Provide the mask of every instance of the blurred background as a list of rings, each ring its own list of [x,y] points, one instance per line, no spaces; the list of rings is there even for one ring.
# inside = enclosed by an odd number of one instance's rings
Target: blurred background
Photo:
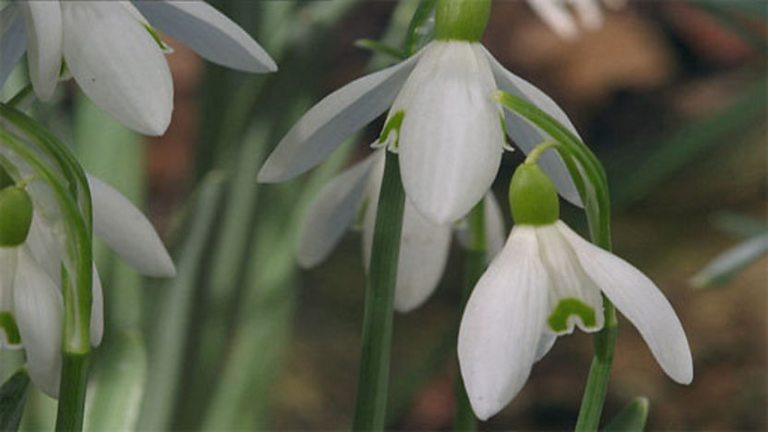
[[[278,61],[280,74],[250,77],[205,63],[185,47],[168,38],[175,52],[169,56],[176,88],[174,119],[165,137],[146,140],[122,128],[90,104],[73,84],[59,95],[60,104],[34,108],[77,151],[87,169],[111,183],[146,209],[174,252],[180,276],[171,281],[143,280],[101,248],[96,255],[105,290],[108,323],[105,341],[96,354],[88,403],[89,429],[348,429],[354,403],[365,285],[359,233],[349,233],[327,262],[309,271],[300,271],[293,258],[303,215],[319,188],[343,167],[367,155],[382,125],[381,119],[333,155],[331,161],[292,182],[276,185],[257,185],[256,172],[270,150],[308,107],[339,86],[396,60],[355,46],[364,37],[400,46],[418,1],[269,1],[217,0],[212,3],[248,30]],[[496,0],[483,44],[510,70],[534,83],[560,103],[606,168],[612,190],[614,249],[657,282],[679,314],[693,350],[695,377],[690,387],[676,385],[663,374],[635,329],[622,318],[604,418],[611,418],[636,395],[650,398],[649,430],[766,430],[768,398],[766,367],[768,292],[766,193],[766,61],[768,4],[764,0],[631,1],[619,10],[606,10],[603,27],[563,41],[535,15],[524,1]],[[395,318],[389,425],[398,430],[451,430],[457,369],[455,352],[464,252],[455,243],[447,270],[435,295],[421,309]],[[552,352],[536,365],[525,389],[502,413],[481,425],[481,429],[562,430],[574,425],[592,353],[591,337],[577,333],[559,340]],[[53,401],[35,393],[26,409],[24,427],[33,429],[52,426]],[[498,197],[506,209],[505,188],[521,154],[507,152],[496,183]],[[584,232],[583,214],[564,203],[564,218]]]

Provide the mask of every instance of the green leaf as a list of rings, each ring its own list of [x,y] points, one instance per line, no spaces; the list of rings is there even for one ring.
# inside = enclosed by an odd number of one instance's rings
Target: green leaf
[[[647,398],[643,397],[637,397],[612,419],[604,429],[604,432],[641,432],[644,430],[649,409],[649,402]]]
[[[722,285],[728,281],[741,270],[762,257],[768,254],[768,234],[761,234],[746,240],[720,254],[715,258],[703,269],[692,278],[691,282],[695,287],[700,288],[710,287],[716,285]]]
[[[30,380],[28,375],[25,369],[21,369],[8,379],[0,388],[0,430],[5,431],[13,431],[17,430],[22,416],[27,397]]]

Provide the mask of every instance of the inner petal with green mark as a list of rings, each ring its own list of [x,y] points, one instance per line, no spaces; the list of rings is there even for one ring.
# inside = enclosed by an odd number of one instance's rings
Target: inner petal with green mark
[[[560,300],[548,318],[547,323],[552,331],[559,333],[567,331],[569,326],[569,321],[572,316],[580,320],[584,327],[595,327],[597,323],[595,309],[576,298],[565,298]]]
[[[8,312],[4,311],[0,311],[0,331],[4,332],[5,336],[5,341],[10,345],[18,345],[21,343],[21,339],[19,331],[14,316]]]

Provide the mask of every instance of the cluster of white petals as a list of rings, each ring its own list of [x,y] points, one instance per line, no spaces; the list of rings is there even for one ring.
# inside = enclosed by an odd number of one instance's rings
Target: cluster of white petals
[[[274,182],[287,180],[317,165],[345,139],[389,109],[389,119],[403,115],[397,138],[389,141],[396,144],[400,162],[403,185],[410,202],[425,218],[441,226],[460,220],[486,195],[497,173],[504,146],[504,129],[499,119],[504,115],[507,133],[518,146],[527,152],[550,137],[510,111],[503,113],[493,94],[499,89],[526,99],[577,133],[565,113],[545,94],[531,84],[503,68],[480,43],[436,40],[410,58],[396,65],[353,81],[325,98],[306,113],[285,136],[259,172],[259,181]],[[554,151],[541,157],[540,164],[556,184],[561,195],[573,203],[580,204],[579,195],[560,157]]]
[[[363,261],[367,269],[370,263],[375,220],[384,167],[384,150],[380,150],[352,166],[328,183],[319,193],[309,210],[300,239],[297,257],[301,267],[310,268],[325,260],[347,230],[355,224],[362,210],[362,247]],[[407,199],[404,208],[394,306],[398,312],[409,312],[425,302],[437,286],[444,272],[450,248],[451,234],[456,230],[458,235],[465,234],[465,224],[437,224],[425,219]],[[489,260],[500,251],[504,241],[504,222],[499,206],[492,193],[488,193],[484,201],[485,239]]]
[[[159,38],[156,28],[174,37],[214,63],[250,72],[271,72],[277,69],[273,60],[244,30],[204,1],[143,0],[131,1],[69,1],[13,1],[0,12],[0,87],[26,51],[31,81],[38,98],[44,101],[51,98],[63,70],[71,74],[87,96],[126,126],[146,135],[162,135],[168,127],[173,109],[173,83],[164,53],[169,49]]]
[[[496,414],[516,396],[526,382],[534,363],[546,354],[560,335],[571,333],[576,326],[587,332],[599,331],[603,326],[602,292],[638,330],[663,370],[676,382],[686,384],[692,382],[693,370],[690,348],[681,324],[671,305],[652,281],[626,261],[584,240],[560,220],[553,224],[540,226],[515,225],[502,251],[492,262],[477,284],[464,311],[459,334],[458,349],[461,372],[470,401],[477,416],[484,420]]]
[[[611,9],[619,9],[625,6],[627,0],[528,0],[528,4],[541,19],[559,36],[567,40],[575,40],[579,35],[581,27],[589,31],[597,30],[603,26],[604,16],[601,3]],[[574,13],[570,12],[569,7],[573,7]]]
[[[21,340],[21,345],[10,344],[12,338],[0,327],[0,347],[25,349],[29,374],[35,385],[52,397],[58,396],[62,359],[63,298],[61,288],[61,268],[65,255],[65,229],[43,189],[32,182],[29,187],[34,205],[33,221],[26,242],[16,247],[0,247],[0,312],[9,313],[14,317]],[[170,277],[175,275],[175,267],[155,230],[143,214],[115,189],[96,178],[88,177],[92,197],[94,233],[127,262],[145,275],[156,277]],[[103,334],[103,296],[98,274],[93,266],[92,303],[90,329],[91,345],[98,346]]]

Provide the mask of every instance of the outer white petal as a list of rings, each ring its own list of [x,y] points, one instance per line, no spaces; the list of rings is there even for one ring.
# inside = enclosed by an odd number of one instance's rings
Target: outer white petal
[[[540,361],[552,348],[557,339],[558,336],[546,330],[542,334],[540,338],[537,346],[536,355],[536,361]]]
[[[688,384],[693,380],[693,369],[691,353],[688,342],[681,324],[671,305],[654,283],[630,264],[618,257],[597,247],[581,238],[562,222],[558,222],[558,227],[574,249],[583,268],[615,305],[637,328],[663,370],[677,383]]]
[[[569,118],[565,113],[550,97],[528,82],[507,70],[487,51],[483,48],[491,66],[498,88],[511,94],[524,98],[557,120],[577,136],[579,135]],[[543,153],[538,160],[539,164],[556,185],[561,196],[577,206],[583,206],[577,189],[563,161],[555,151],[550,150]],[[548,135],[509,110],[504,111],[507,132],[517,145],[527,154],[540,143],[552,139]]]
[[[50,223],[41,214],[40,208],[36,206],[26,244],[32,256],[35,260],[46,272],[56,286],[60,286],[61,272],[61,266],[63,254],[64,235],[63,228],[60,224]]]
[[[14,297],[15,314],[23,344],[27,355],[27,366],[32,380],[36,386],[55,399],[58,395],[61,364],[61,345],[63,317],[63,305],[61,295],[58,288],[48,276],[44,270],[40,268],[28,252],[22,249],[19,255],[15,284]]]
[[[173,87],[169,68],[162,51],[145,27],[119,2],[103,1],[61,1],[65,27],[63,48],[68,68],[84,92],[100,107],[114,116],[123,124],[141,133],[149,135],[162,135],[170,122],[173,105]]]
[[[448,257],[452,228],[450,224],[439,225],[426,220],[406,198],[404,209],[394,306],[398,312],[404,313],[415,309],[424,303],[435,290],[443,274]],[[363,257],[366,270],[369,268],[379,193],[383,172],[384,159],[382,156],[371,174],[372,178],[368,188],[368,197],[363,224]]]
[[[578,326],[582,331],[593,332],[602,329],[604,321],[604,316],[601,293],[598,287],[587,275],[581,267],[578,259],[571,246],[561,233],[557,225],[535,227],[536,234],[539,242],[541,257],[550,277],[550,300],[549,314],[553,313],[559,302],[565,299],[575,299],[592,308],[594,312],[595,323],[591,325],[584,322],[579,315],[571,315],[566,319],[567,326],[565,330],[557,332],[553,329],[548,329],[560,335],[572,333],[574,326]]]
[[[574,40],[578,34],[578,29],[574,20],[567,9],[563,1],[551,0],[528,0],[529,5],[539,17],[543,21],[556,33],[561,37],[567,40]]]
[[[590,30],[595,30],[600,28],[603,23],[603,14],[600,8],[599,0],[571,0],[577,15],[584,27]]]
[[[486,252],[489,262],[501,251],[504,245],[506,233],[504,218],[497,200],[493,192],[489,191],[486,195],[484,202],[484,211]]]
[[[88,176],[92,196],[93,208],[94,233],[119,255],[139,271],[147,276],[160,277],[171,277],[175,275],[175,267],[168,253],[158,235],[146,217],[128,200],[113,188],[95,177]]]
[[[8,77],[23,55],[26,47],[26,40],[24,20],[16,4],[10,4],[0,11],[0,89]]]
[[[289,131],[269,157],[259,173],[259,182],[280,182],[301,174],[319,163],[349,136],[382,114],[392,103],[398,91],[419,59],[419,53],[407,60],[378,72],[363,77],[350,83],[326,97],[308,111]]]
[[[277,65],[264,49],[238,25],[204,1],[182,1],[152,0],[150,1],[136,1],[135,5],[154,26],[185,44],[210,61],[229,67],[250,72],[273,72],[277,70]]]
[[[356,164],[328,183],[318,194],[308,212],[300,238],[297,254],[297,258],[300,265],[305,268],[310,268],[322,262],[341,239],[346,231],[353,223],[364,198],[372,166],[383,153],[377,153]]]
[[[462,375],[469,398],[476,415],[483,421],[497,413],[515,397],[525,383],[535,360],[546,317],[548,280],[546,270],[538,258],[538,248],[535,234],[530,227],[515,227],[504,248],[478,282],[467,304],[461,323],[458,342],[459,361]]]
[[[432,46],[444,45],[441,55],[419,62],[417,70],[424,68],[431,72],[432,77],[417,89],[404,108],[405,114],[400,132],[399,149],[403,184],[407,195],[416,208],[428,219],[439,224],[452,223],[466,215],[477,202],[481,200],[489,189],[497,173],[503,149],[503,132],[499,125],[499,108],[492,98],[495,86],[488,63],[478,44],[451,41],[447,42],[433,42]]]
[[[434,224],[423,217],[410,202],[406,201],[403,218],[397,281],[394,304],[395,309],[399,312],[408,312],[423,304],[436,289],[444,271],[449,253],[452,228],[450,224]]]
[[[95,347],[101,344],[104,331],[104,306],[102,285],[97,268],[94,263],[92,270],[92,300],[90,326],[89,328],[91,345]]]
[[[27,56],[31,81],[38,98],[44,101],[49,100],[52,96],[56,86],[62,62],[62,20],[60,2],[56,1],[29,1],[20,3],[21,9],[25,13],[26,22]]]

